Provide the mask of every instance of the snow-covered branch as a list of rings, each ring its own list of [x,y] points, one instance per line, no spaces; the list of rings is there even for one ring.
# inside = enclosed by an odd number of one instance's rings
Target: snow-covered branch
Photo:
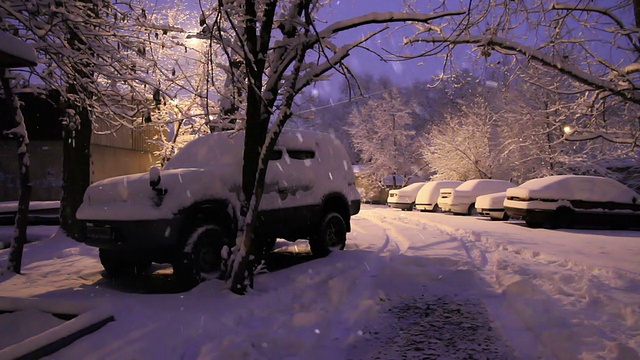
[[[453,45],[464,44],[475,44],[482,48],[489,48],[508,55],[518,54],[547,66],[555,69],[564,74],[569,76],[578,82],[596,90],[603,90],[636,104],[640,105],[640,92],[633,82],[608,77],[604,78],[597,76],[590,72],[579,67],[569,58],[557,55],[550,55],[538,49],[516,41],[501,37],[477,35],[476,36],[470,35],[466,36],[462,35],[455,38],[447,38],[438,36],[424,37],[415,37],[406,39],[404,44],[429,43],[445,43]],[[617,72],[621,74],[627,73],[625,69],[618,69]]]

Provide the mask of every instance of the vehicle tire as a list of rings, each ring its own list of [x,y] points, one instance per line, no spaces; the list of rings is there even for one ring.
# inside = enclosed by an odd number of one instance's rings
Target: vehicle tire
[[[115,251],[111,249],[101,249],[99,251],[99,258],[108,276],[112,278],[123,278],[146,273],[151,265],[151,261],[143,258],[139,258],[125,253]]]
[[[475,203],[471,203],[468,208],[467,213],[470,216],[478,216],[478,212],[476,208],[475,207]]]
[[[566,206],[562,206],[555,210],[552,218],[550,222],[550,228],[554,229],[561,228],[567,228],[572,229],[575,225],[575,214],[574,210]]]
[[[214,225],[201,225],[191,227],[185,234],[183,252],[181,257],[177,263],[173,264],[174,274],[183,281],[199,283],[204,279],[204,275],[213,275],[221,271],[223,262],[222,253],[223,247],[230,244],[230,240],[226,238],[222,229]]]
[[[538,219],[533,219],[529,217],[525,217],[524,219],[527,226],[531,228],[538,228],[542,227],[543,223],[543,222]]]
[[[439,208],[438,204],[435,204],[432,211],[435,213],[441,213],[442,211],[440,207]]]
[[[493,221],[505,221],[509,220],[510,217],[509,216],[506,212],[504,212],[502,217],[498,217],[490,216],[490,219]]]
[[[310,238],[309,243],[312,254],[317,257],[325,257],[333,250],[343,250],[346,243],[346,226],[344,220],[338,213],[330,212],[324,217],[316,234]]]

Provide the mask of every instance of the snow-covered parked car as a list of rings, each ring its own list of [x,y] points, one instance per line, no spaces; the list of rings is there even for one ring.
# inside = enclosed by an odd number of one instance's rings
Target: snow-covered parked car
[[[615,228],[620,228],[632,226],[637,227],[640,222],[640,194],[615,180],[603,177],[574,175],[558,175],[528,181],[517,187],[506,191],[507,198],[504,203],[506,212],[511,216],[521,216],[529,227],[539,227],[543,226],[551,228],[565,227],[570,228],[576,225],[603,226]]]
[[[451,212],[455,214],[466,214],[471,215],[476,214],[475,201],[478,196],[488,194],[504,191],[516,185],[508,181],[491,179],[476,179],[467,181],[455,188],[447,188],[441,189],[437,204],[443,212]]]
[[[390,190],[387,200],[387,203],[389,207],[400,209],[404,211],[412,211],[414,207],[416,200],[417,194],[425,183],[426,182],[417,182],[406,186],[400,189]]]
[[[420,211],[429,211],[438,212],[440,209],[437,203],[441,188],[454,188],[463,183],[462,181],[450,180],[435,180],[428,182],[421,188],[416,197],[415,204],[415,208]]]
[[[235,244],[241,187],[242,159],[244,131],[212,133],[191,141],[161,169],[154,167],[147,173],[122,176],[96,182],[87,189],[76,217],[84,223],[84,231],[79,240],[100,249],[100,259],[108,274],[118,276],[146,270],[152,262],[173,264],[175,274],[199,278],[201,273],[211,273],[220,269],[221,253],[225,247]],[[332,249],[344,249],[351,216],[358,213],[360,208],[360,197],[355,185],[355,176],[347,154],[339,140],[329,135],[303,130],[284,130],[270,157],[262,200],[259,208],[256,235],[263,251],[270,251],[278,238],[289,240],[308,239],[313,255],[326,256]]]
[[[492,220],[509,220],[509,215],[505,213],[504,205],[504,201],[506,198],[506,192],[501,192],[497,193],[489,194],[479,196],[476,198],[475,205],[477,211],[480,216],[488,217]]]

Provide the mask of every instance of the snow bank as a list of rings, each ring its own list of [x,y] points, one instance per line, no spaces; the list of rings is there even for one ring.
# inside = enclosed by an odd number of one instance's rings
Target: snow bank
[[[1,315],[9,317],[0,320],[1,333],[16,336],[23,339],[0,350],[0,359],[13,359],[25,356],[41,356],[49,354],[67,345],[77,339],[100,328],[106,323],[114,320],[111,309],[107,306],[96,307],[95,304],[74,302],[63,300],[47,300],[0,297],[0,311],[12,311],[13,313]],[[53,317],[47,314],[77,315],[70,320],[64,321]],[[20,328],[15,322],[15,318],[20,318]],[[18,326],[20,334],[12,334]]]

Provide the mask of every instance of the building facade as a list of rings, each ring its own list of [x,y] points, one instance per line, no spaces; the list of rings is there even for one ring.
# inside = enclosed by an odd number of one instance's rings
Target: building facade
[[[23,94],[19,97],[23,103],[22,110],[30,141],[28,150],[30,163],[30,177],[32,186],[31,201],[61,200],[62,195],[62,177],[63,161],[62,126],[60,119],[60,111],[50,100],[30,94]],[[90,146],[91,162],[90,179],[91,183],[110,177],[134,173],[145,172],[152,166],[158,163],[158,158],[153,154],[154,149],[148,140],[153,139],[159,130],[152,125],[134,127],[122,126],[116,129],[108,129],[105,121],[103,126],[98,124],[94,129]],[[19,197],[17,142],[5,137],[0,137],[0,201],[15,201]]]

